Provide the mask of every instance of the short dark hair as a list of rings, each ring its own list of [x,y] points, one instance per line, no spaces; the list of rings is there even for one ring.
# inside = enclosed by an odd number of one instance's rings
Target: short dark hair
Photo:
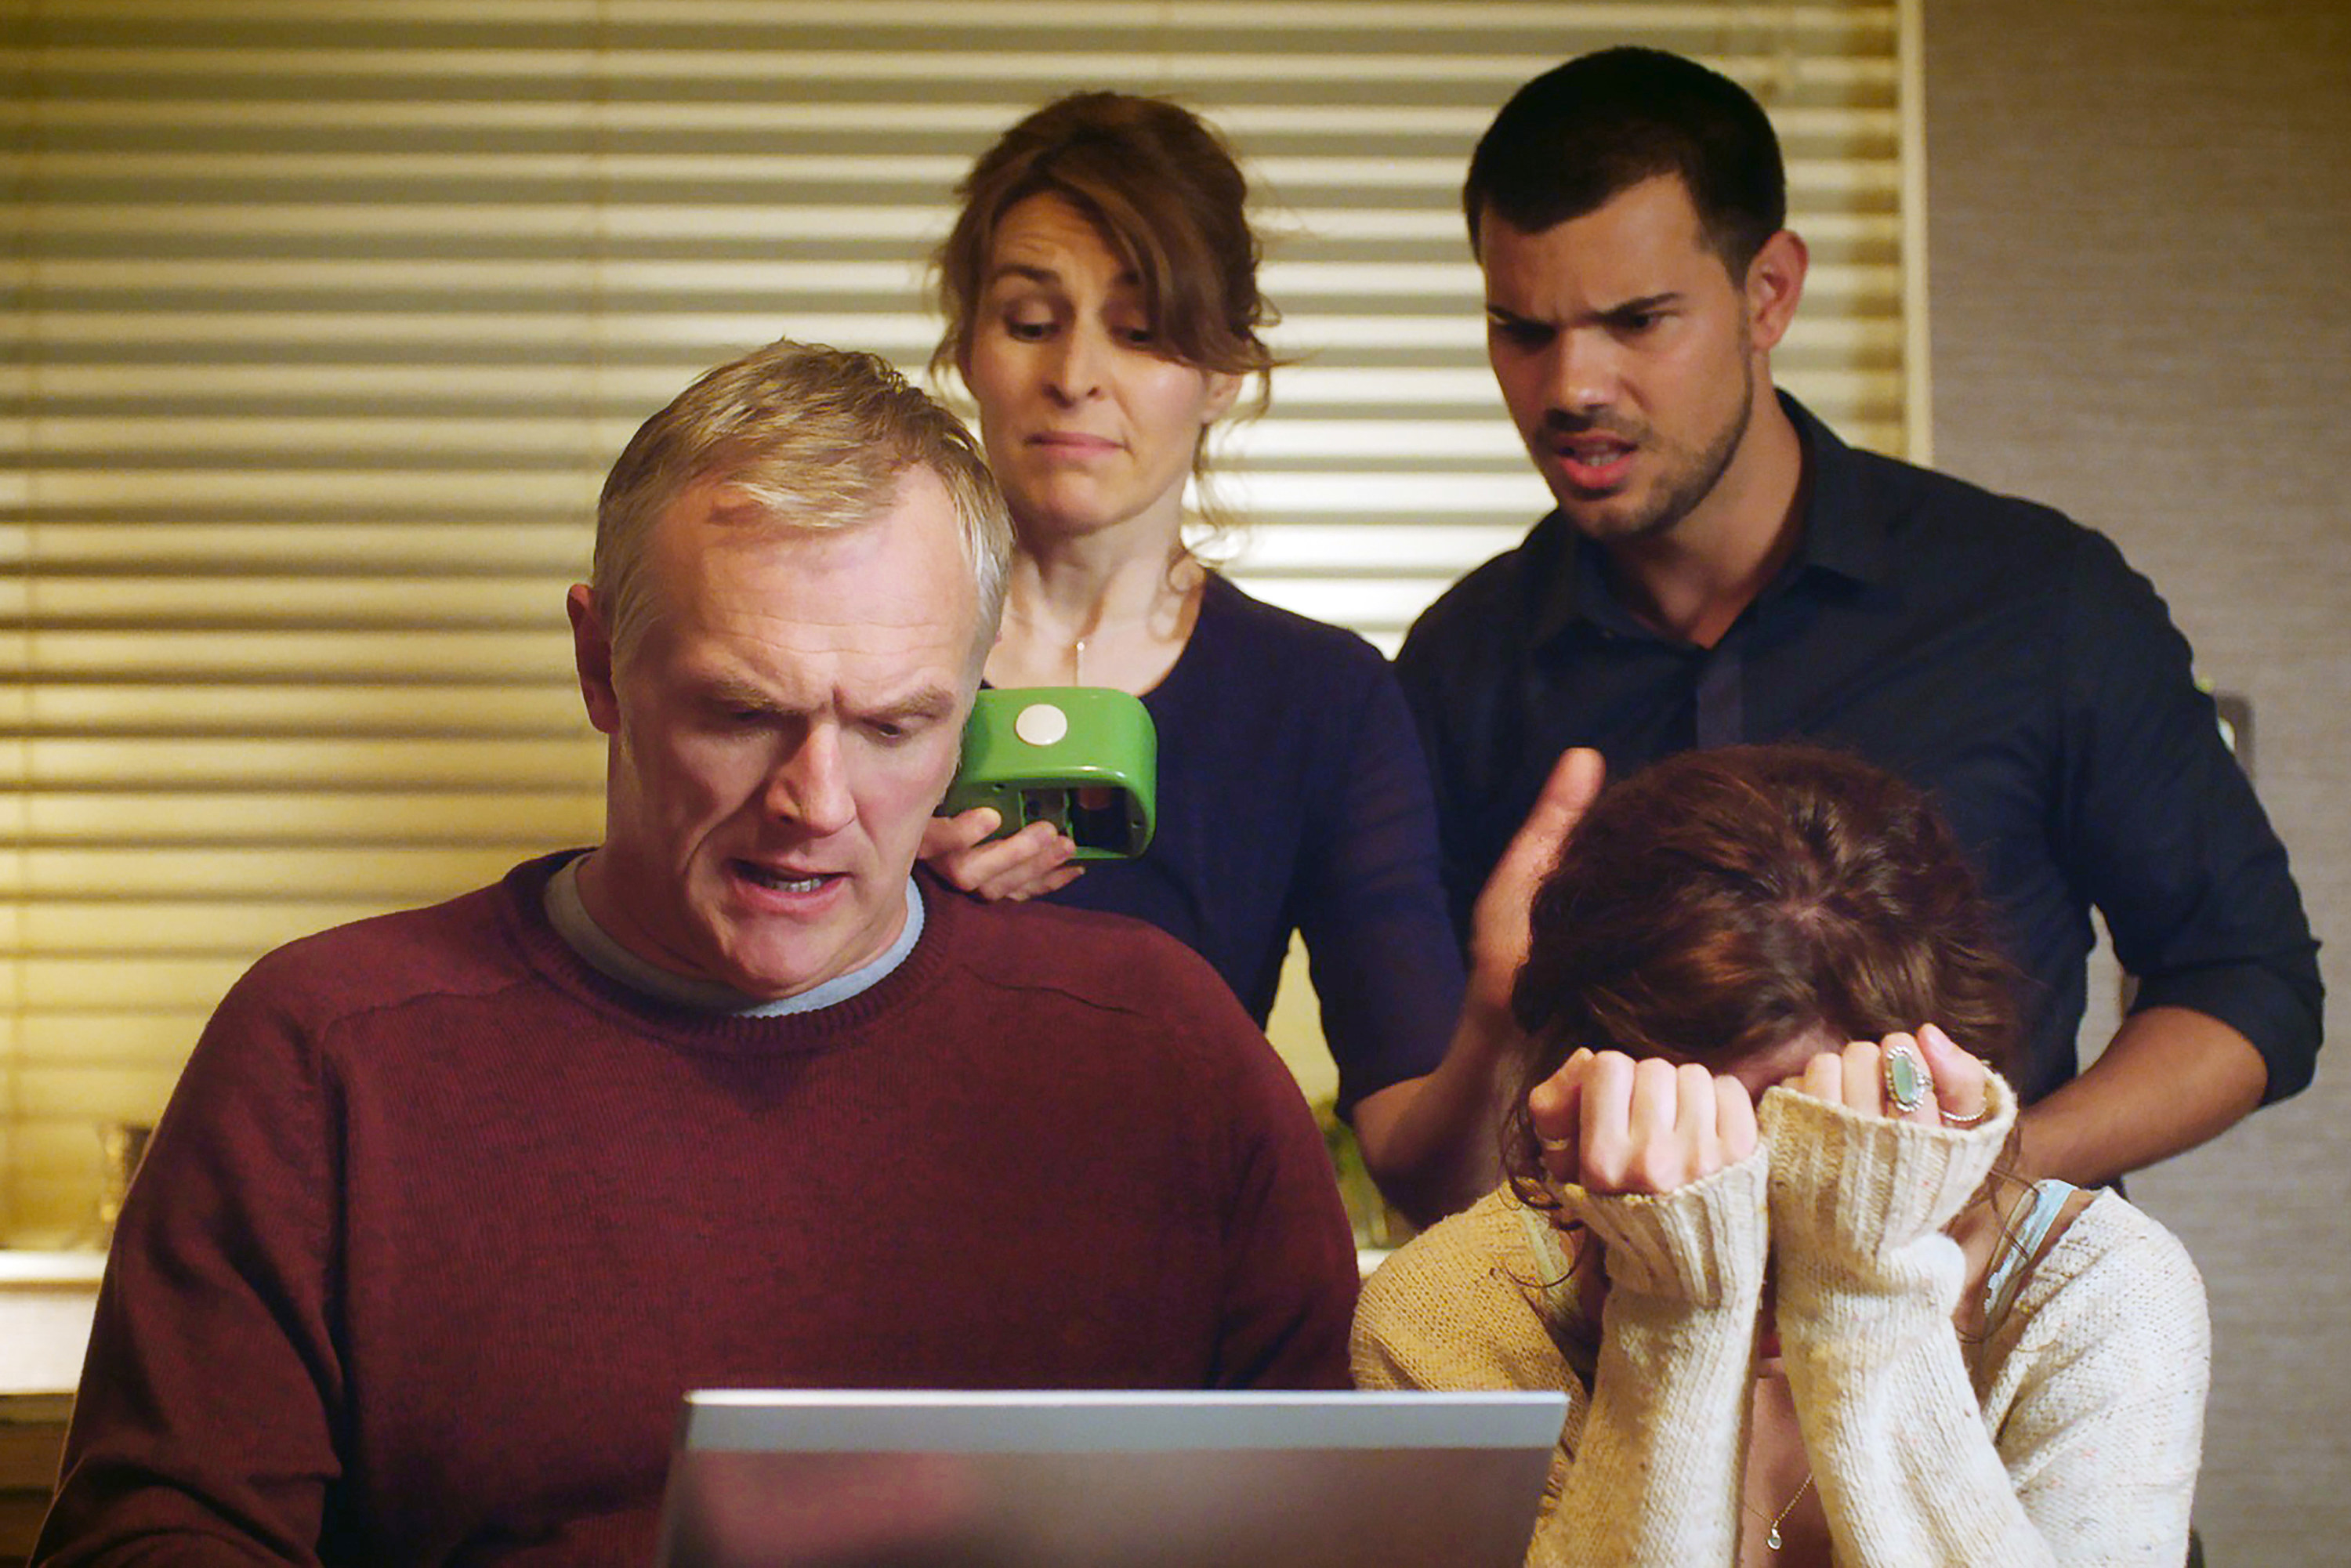
[[[1739,278],[1765,242],[1785,225],[1785,174],[1778,139],[1758,100],[1730,78],[1678,55],[1625,46],[1582,56],[1537,77],[1513,94],[1479,141],[1469,165],[1462,197],[1473,251],[1478,247],[1481,220],[1489,213],[1530,235],[1591,213],[1622,192],[1657,175],[1677,175],[1689,193],[1708,244]]]
[[[1579,825],[1532,903],[1529,956],[1514,988],[1513,1010],[1530,1040],[1504,1139],[1504,1165],[1521,1194],[1541,1192],[1540,1152],[1524,1098],[1579,1046],[1698,1063],[1719,1072],[1817,1029],[1837,1040],[1876,1040],[1932,1022],[1996,1069],[2011,1073],[2022,1039],[2013,970],[1997,940],[1995,918],[1954,835],[1919,789],[1872,763],[1816,746],[1735,746],[1675,755],[1604,789]]]

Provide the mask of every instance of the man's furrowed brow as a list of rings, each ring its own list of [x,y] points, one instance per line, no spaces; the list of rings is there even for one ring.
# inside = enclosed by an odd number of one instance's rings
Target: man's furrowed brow
[[[1677,289],[1636,297],[1593,309],[1583,319],[1604,322],[1616,322],[1649,315],[1674,308],[1684,298]],[[1505,328],[1524,328],[1554,329],[1560,324],[1545,317],[1525,315],[1507,306],[1489,300],[1485,309],[1490,322]]]
[[[958,693],[948,686],[931,685],[870,705],[862,716],[887,721],[930,720],[944,718],[954,712],[959,699]]]
[[[712,673],[702,677],[696,684],[703,698],[715,706],[757,711],[778,711],[782,706],[776,694],[750,680],[731,673]]]
[[[1639,316],[1651,315],[1672,307],[1679,302],[1682,297],[1678,290],[1667,290],[1630,299],[1603,308],[1598,314],[1604,319],[1614,319]]]

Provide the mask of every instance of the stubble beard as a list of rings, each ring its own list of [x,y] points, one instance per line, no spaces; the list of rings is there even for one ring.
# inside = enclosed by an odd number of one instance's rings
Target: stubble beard
[[[1586,536],[1603,544],[1630,544],[1659,538],[1674,530],[1713,493],[1739,451],[1752,420],[1754,381],[1752,364],[1741,359],[1741,390],[1734,416],[1687,460],[1661,476],[1652,498],[1631,513],[1614,516],[1578,509],[1594,505],[1558,497],[1563,513]]]

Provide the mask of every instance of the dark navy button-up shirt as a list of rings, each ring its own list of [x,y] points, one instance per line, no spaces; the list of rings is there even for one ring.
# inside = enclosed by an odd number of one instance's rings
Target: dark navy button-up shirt
[[[1852,448],[1782,393],[1806,452],[1801,537],[1793,557],[1713,647],[1699,647],[1644,627],[1615,592],[1604,553],[1556,513],[1443,595],[1413,627],[1397,661],[1434,771],[1450,907],[1465,936],[1470,903],[1563,748],[1596,747],[1616,778],[1674,750],[1732,743],[1805,738],[1858,752],[1929,789],[1974,859],[2030,986],[2024,1099],[2037,1099],[2074,1075],[2094,905],[2105,915],[2122,965],[2140,981],[2132,1006],[2183,1005],[2220,1019],[2248,1037],[2267,1061],[2269,1100],[2307,1084],[2320,1039],[2322,990],[2313,939],[2281,845],[2220,737],[2213,702],[2192,680],[2189,650],[2154,590],[2104,537],[2049,509]]]

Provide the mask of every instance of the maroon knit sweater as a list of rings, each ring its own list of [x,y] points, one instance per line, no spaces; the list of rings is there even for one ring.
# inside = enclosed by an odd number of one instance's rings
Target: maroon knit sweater
[[[901,968],[859,998],[801,1018],[716,1019],[647,1004],[580,963],[539,913],[550,859],[444,905],[344,926],[268,955],[230,992],[204,1035],[156,1134],[117,1231],[68,1444],[63,1488],[37,1552],[62,1561],[364,1560],[372,1563],[647,1561],[679,1396],[695,1386],[1343,1386],[1355,1261],[1322,1143],[1290,1079],[1215,973],[1178,943],[1136,923],[1035,905],[986,907],[926,887],[927,929]]]

